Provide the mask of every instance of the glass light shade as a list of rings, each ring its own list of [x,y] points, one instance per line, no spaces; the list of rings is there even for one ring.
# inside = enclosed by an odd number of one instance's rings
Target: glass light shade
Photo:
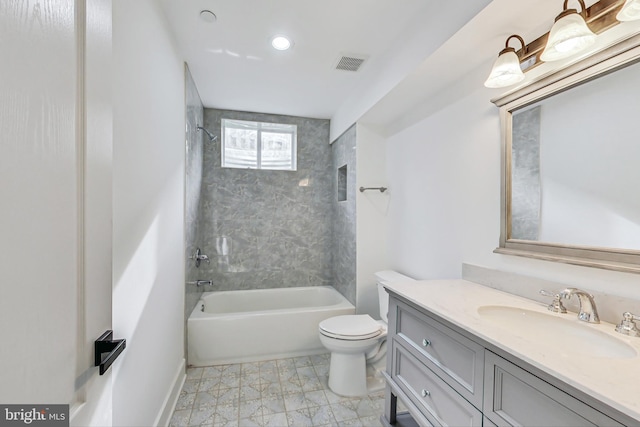
[[[573,12],[566,14],[556,21],[550,32],[547,44],[541,56],[541,60],[547,62],[563,59],[574,55],[587,48],[595,42],[596,36],[588,27],[582,16],[573,9]]]
[[[501,52],[494,64],[490,74],[484,84],[487,88],[498,88],[510,86],[524,80],[525,76],[520,67],[520,62],[517,55],[513,49],[506,49]]]
[[[627,0],[623,7],[617,15],[616,18],[619,21],[624,22],[629,21],[640,20],[640,0]]]

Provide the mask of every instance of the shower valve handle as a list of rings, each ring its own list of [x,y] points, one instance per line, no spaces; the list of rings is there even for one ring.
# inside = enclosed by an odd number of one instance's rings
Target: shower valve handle
[[[203,254],[200,248],[197,248],[193,256],[189,257],[195,260],[195,264],[196,268],[199,268],[201,261],[205,261],[208,265],[210,263],[210,259],[207,255]]]

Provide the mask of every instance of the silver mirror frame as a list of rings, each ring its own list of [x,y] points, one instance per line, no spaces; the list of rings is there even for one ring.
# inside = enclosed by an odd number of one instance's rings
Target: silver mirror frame
[[[502,145],[501,156],[501,228],[499,246],[494,252],[501,254],[520,256],[544,260],[632,273],[640,273],[640,251],[614,248],[578,246],[516,239],[510,238],[511,222],[511,198],[512,112],[558,93],[640,61],[640,34],[637,34],[581,61],[512,92],[491,100],[500,110],[501,134]]]

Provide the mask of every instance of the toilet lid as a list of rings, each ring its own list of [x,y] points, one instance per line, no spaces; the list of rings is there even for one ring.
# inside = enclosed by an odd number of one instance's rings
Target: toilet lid
[[[327,336],[347,340],[358,340],[376,337],[382,333],[382,327],[380,323],[376,321],[368,315],[344,315],[330,318],[319,323],[319,328],[321,333]]]

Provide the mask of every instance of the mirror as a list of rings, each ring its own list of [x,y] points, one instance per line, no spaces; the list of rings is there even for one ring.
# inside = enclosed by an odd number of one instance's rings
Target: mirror
[[[622,248],[640,250],[640,74],[640,62],[606,75],[512,112],[511,199],[511,237],[515,239],[531,240],[587,246]]]
[[[501,107],[504,152],[503,167],[503,209],[500,245],[496,252],[624,271],[640,272],[640,86],[640,40],[636,36],[516,93],[495,103]]]

